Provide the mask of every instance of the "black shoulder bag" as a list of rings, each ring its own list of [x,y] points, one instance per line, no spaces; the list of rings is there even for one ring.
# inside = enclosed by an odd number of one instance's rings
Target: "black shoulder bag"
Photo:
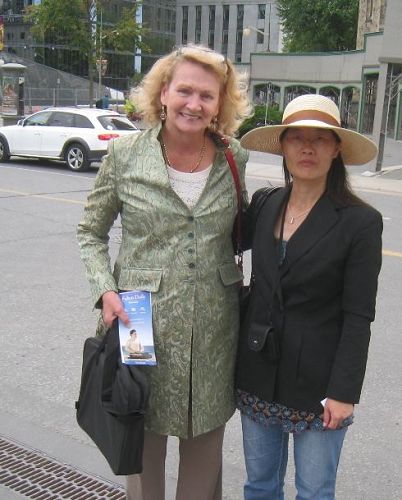
[[[114,473],[118,475],[128,475],[142,472],[142,460],[144,436],[144,418],[149,392],[148,382],[146,376],[138,367],[126,365],[121,362],[117,319],[110,330],[102,337],[91,337],[86,339],[84,346],[81,383],[79,397],[76,403],[76,416],[78,424],[91,438],[105,457]]]
[[[243,223],[246,219],[245,214],[245,208],[243,204],[243,199],[237,165],[230,148],[229,140],[223,136],[218,136],[224,147],[224,152],[232,174],[236,190],[238,207],[235,225],[236,229],[235,234],[235,251],[237,258],[237,265],[243,274]],[[247,220],[252,226],[249,232],[253,237],[258,216],[262,208],[269,196],[274,192],[280,188],[276,186],[270,186],[261,188],[254,193],[251,203],[247,211]],[[245,285],[241,282],[239,293],[240,317],[240,323],[244,320],[248,308],[254,277],[252,273],[249,285]]]

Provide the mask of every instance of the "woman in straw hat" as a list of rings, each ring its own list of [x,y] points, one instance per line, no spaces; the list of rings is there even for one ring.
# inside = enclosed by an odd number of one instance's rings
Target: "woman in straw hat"
[[[81,254],[86,267],[94,302],[102,311],[104,323],[109,327],[117,317],[126,324],[128,320],[117,290],[145,290],[152,292],[154,342],[157,366],[143,367],[149,377],[150,398],[145,419],[145,436],[142,474],[127,476],[127,500],[163,500],[165,496],[165,462],[168,436],[178,436],[180,455],[177,489],[177,500],[217,500],[221,498],[222,446],[225,424],[235,411],[234,374],[238,332],[238,283],[243,278],[235,262],[231,234],[237,206],[235,184],[218,135],[225,134],[238,165],[240,181],[244,190],[244,176],[247,153],[232,136],[251,109],[245,79],[223,55],[202,46],[188,45],[177,49],[157,61],[134,93],[133,98],[150,127],[139,134],[127,135],[112,142],[98,174],[78,231]],[[117,216],[121,217],[122,239],[117,260],[112,272],[109,256],[108,233]]]
[[[282,155],[286,186],[270,194],[259,210],[252,242],[252,266],[254,278],[249,307],[241,330],[237,374],[238,404],[242,418],[247,477],[244,489],[246,500],[283,499],[284,479],[287,465],[289,433],[293,433],[297,499],[329,500],[334,498],[337,467],[346,430],[352,422],[354,404],[359,402],[365,370],[370,334],[370,324],[374,318],[378,275],[381,264],[381,244],[382,220],[381,214],[354,195],[348,185],[345,164],[364,164],[376,155],[376,145],[356,132],[340,128],[339,108],[329,99],[319,95],[303,95],[290,102],[284,112],[282,125],[258,128],[245,135],[240,143],[248,149]],[[251,215],[257,200],[254,196],[249,209]]]

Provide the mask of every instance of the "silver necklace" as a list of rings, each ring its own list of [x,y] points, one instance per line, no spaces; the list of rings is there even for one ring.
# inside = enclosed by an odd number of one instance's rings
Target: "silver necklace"
[[[289,221],[288,219],[289,224],[294,224],[295,220],[296,220],[307,214],[308,214],[312,207],[312,206],[308,208],[308,209],[301,213],[296,215],[292,215],[290,208],[290,204],[288,204],[287,209],[287,210],[289,217]]]
[[[199,167],[205,155],[206,149],[206,138],[204,133],[204,137],[202,147],[201,147],[198,159],[195,165],[192,169],[189,170],[189,173],[192,173],[196,171]],[[163,140],[163,138],[161,138],[161,142],[162,150],[165,161],[166,164],[170,167],[172,167],[170,160],[168,155],[167,148]]]

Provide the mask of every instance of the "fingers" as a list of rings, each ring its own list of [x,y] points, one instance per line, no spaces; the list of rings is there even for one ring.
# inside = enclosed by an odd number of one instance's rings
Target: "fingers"
[[[329,424],[331,420],[331,414],[327,404],[326,404],[324,408],[323,419],[323,424],[324,428],[328,428]]]
[[[325,428],[332,430],[338,429],[346,418],[353,414],[353,404],[339,402],[339,401],[328,399],[325,405],[324,409],[323,420],[323,424]]]
[[[128,327],[130,326],[130,322],[127,314],[124,309],[121,299],[117,293],[113,291],[109,291],[102,295],[102,310],[103,320],[106,325],[110,327],[115,319],[118,318]]]

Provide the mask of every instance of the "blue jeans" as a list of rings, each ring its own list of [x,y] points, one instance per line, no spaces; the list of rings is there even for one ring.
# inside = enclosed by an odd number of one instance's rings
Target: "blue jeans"
[[[289,434],[283,431],[281,424],[265,426],[255,422],[246,416],[242,415],[243,441],[247,475],[247,480],[244,487],[244,500],[284,500],[284,480],[287,466]],[[316,431],[309,430],[293,435],[294,443],[295,482],[297,493],[296,500],[333,500],[335,496],[335,488],[337,469],[343,442],[347,427],[339,430]]]

